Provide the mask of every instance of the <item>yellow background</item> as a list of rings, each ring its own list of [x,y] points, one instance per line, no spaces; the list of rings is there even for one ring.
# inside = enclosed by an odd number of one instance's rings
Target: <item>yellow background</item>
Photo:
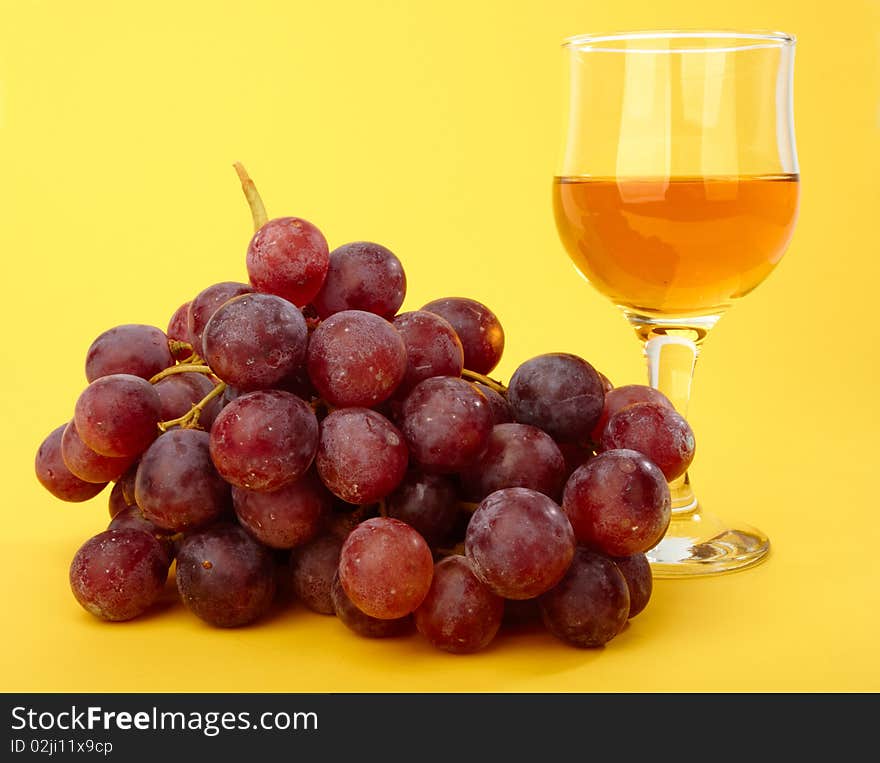
[[[0,12],[0,242],[3,266],[0,461],[2,469],[0,690],[498,690],[503,691],[880,690],[880,600],[876,306],[880,89],[880,4],[875,0],[800,0],[561,2],[82,2],[1,1]],[[230,163],[245,161],[273,214],[298,214],[320,225],[332,247],[353,239],[376,239],[400,254],[409,275],[408,309],[451,293],[473,296],[495,308],[507,331],[507,351],[497,375],[507,378],[519,362],[544,351],[572,351],[584,356],[619,384],[644,380],[638,345],[616,310],[576,276],[556,237],[549,192],[561,133],[561,38],[579,32],[676,26],[780,29],[797,34],[796,127],[803,183],[801,216],[790,251],[769,280],[721,321],[704,350],[691,415],[700,450],[692,474],[704,504],[719,514],[747,519],[770,534],[773,557],[759,568],[721,578],[659,582],[649,608],[603,651],[572,650],[542,633],[503,636],[485,653],[459,659],[434,651],[417,638],[382,643],[357,639],[334,620],[291,608],[252,628],[212,631],[178,606],[127,624],[106,626],[80,610],[67,589],[67,564],[80,543],[106,525],[106,493],[84,505],[62,504],[43,491],[33,477],[33,454],[46,433],[69,418],[84,381],[83,354],[98,332],[125,321],[164,325],[176,306],[217,280],[242,280],[251,223]]]

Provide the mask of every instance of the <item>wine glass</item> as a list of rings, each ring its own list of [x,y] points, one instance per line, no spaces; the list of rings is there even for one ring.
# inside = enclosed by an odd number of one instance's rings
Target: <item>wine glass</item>
[[[574,264],[591,284],[621,309],[645,347],[650,384],[665,393],[682,415],[687,415],[694,366],[702,343],[722,313],[762,282],[780,261],[793,232],[798,207],[799,179],[793,126],[792,87],[795,38],[779,32],[694,31],[647,31],[572,37],[563,43],[568,75],[568,120],[560,169],[554,183],[554,207],[558,232]],[[726,523],[702,509],[686,474],[670,484],[673,514],[667,535],[648,555],[656,576],[673,577],[718,573],[749,566],[763,559],[771,546],[765,533],[741,523]]]

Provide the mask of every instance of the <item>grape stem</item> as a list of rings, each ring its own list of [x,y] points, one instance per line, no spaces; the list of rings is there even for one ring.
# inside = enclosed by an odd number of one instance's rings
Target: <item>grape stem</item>
[[[189,351],[193,355],[195,354],[191,343],[179,340],[169,339],[168,344],[170,352],[176,357],[181,351]]]
[[[239,162],[233,163],[233,165],[241,181],[243,191],[246,198],[252,214],[255,231],[258,231],[268,220],[268,216],[264,205],[260,195],[253,181],[248,174],[244,166]]]
[[[476,502],[458,501],[457,504],[459,509],[472,514],[476,511],[480,504]]]
[[[481,383],[499,393],[505,395],[507,392],[507,387],[502,383],[482,374],[465,368],[462,372],[462,378],[472,381],[476,381]]]
[[[201,413],[205,406],[224,392],[227,386],[225,382],[220,382],[201,400],[192,406],[191,410],[182,416],[174,419],[158,423],[159,430],[163,433],[174,426],[178,426],[183,429],[192,428],[199,428],[199,420]]]
[[[209,374],[213,373],[211,367],[206,365],[191,363],[182,363],[165,369],[155,375],[149,380],[151,384],[155,384],[168,376],[181,373],[200,373]]]

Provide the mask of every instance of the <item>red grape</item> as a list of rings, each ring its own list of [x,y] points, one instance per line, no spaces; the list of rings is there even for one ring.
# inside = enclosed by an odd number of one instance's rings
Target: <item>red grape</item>
[[[145,450],[158,434],[157,426],[161,409],[160,399],[153,386],[140,377],[126,374],[115,374],[96,379],[81,394],[76,402],[74,419],[78,435],[88,447],[101,455],[122,458],[136,456]]]
[[[326,318],[335,313],[348,310],[364,310],[390,319],[402,305],[406,291],[406,277],[400,261],[390,250],[376,243],[360,241],[342,245],[330,253],[327,275],[320,290],[311,302],[321,318]]]
[[[133,505],[128,503],[124,494],[124,487],[122,482],[116,482],[111,491],[109,498],[109,511],[111,518],[117,516],[120,512]]]
[[[188,301],[179,306],[170,319],[166,331],[166,335],[169,341],[176,341],[180,342],[191,343],[191,338],[188,325],[189,319],[190,302]],[[192,352],[184,348],[175,352],[172,350],[172,356],[177,360],[182,360],[190,356]],[[192,350],[198,352],[198,347]]]
[[[329,264],[329,249],[324,236],[314,225],[303,219],[295,217],[283,217],[269,220],[255,233],[248,247],[246,261],[250,282],[257,291],[278,295],[300,307],[309,303],[319,291],[327,275]]]
[[[405,522],[413,527],[431,546],[440,543],[453,529],[459,512],[455,485],[449,477],[424,473],[416,469],[411,469],[396,490],[386,498],[386,511],[388,516]]]
[[[129,374],[148,379],[174,364],[165,333],[153,326],[134,324],[128,324],[112,328],[104,332],[94,340],[87,353],[85,367],[87,380],[91,382],[101,377],[117,374]]]
[[[414,616],[417,629],[434,647],[453,653],[470,653],[486,647],[494,638],[500,627],[504,611],[504,600],[490,591],[473,573],[470,562],[464,556],[454,555],[446,558],[436,564],[430,590]]]
[[[490,407],[495,425],[514,422],[513,412],[507,398],[492,388],[480,382],[472,382],[475,387],[484,394]]]
[[[105,531],[88,540],[76,553],[70,567],[69,579],[73,594],[82,607],[95,616],[108,621],[125,621],[140,615],[155,603],[162,591],[168,574],[168,558],[160,543],[150,534],[140,530],[125,529]]]
[[[64,462],[62,455],[62,439],[67,423],[58,427],[47,436],[38,449],[35,459],[35,471],[39,482],[55,497],[68,502],[81,502],[91,499],[105,488],[106,483],[102,484],[86,482],[72,473]]]
[[[406,346],[408,362],[404,379],[396,391],[395,397],[402,398],[417,384],[425,379],[436,376],[460,376],[463,368],[463,352],[460,339],[450,324],[441,316],[425,311],[415,311],[401,314],[394,318],[392,323],[400,333]]]
[[[600,377],[593,367],[583,359],[570,354],[553,353],[539,356],[526,361],[517,368],[510,380],[508,391],[508,398],[517,421],[535,426],[545,431],[558,441],[584,443],[589,440],[592,431],[603,409],[604,391]]]
[[[382,638],[400,636],[411,628],[412,618],[409,614],[399,618],[383,619],[372,617],[360,610],[351,600],[344,590],[337,572],[331,585],[331,599],[335,614],[346,627],[361,636],[369,638]]]
[[[381,619],[395,619],[411,613],[421,604],[429,589],[433,573],[433,559],[427,543],[412,527],[396,519],[379,517],[367,520],[356,527],[345,540],[341,553],[339,565],[340,581],[347,595],[360,610],[369,615]]]
[[[483,500],[472,517],[468,526],[465,543],[465,552],[473,567],[475,573],[495,594],[511,599],[525,599],[535,597],[551,588],[562,578],[574,554],[575,540],[570,523],[558,505],[544,494],[525,488],[506,488],[493,493]]]
[[[160,415],[162,421],[169,421],[181,417],[188,412],[214,389],[214,384],[206,375],[199,373],[180,373],[168,376],[153,385],[160,399],[161,407]],[[214,398],[200,412],[198,423],[201,428],[209,431],[222,406],[220,399]]]
[[[317,534],[322,522],[330,511],[331,497],[312,471],[308,473],[297,481],[271,492],[258,492],[237,487],[233,487],[232,494],[235,511],[240,523],[259,541],[272,548],[289,549],[307,542]]]
[[[381,414],[367,408],[344,408],[332,412],[321,422],[316,464],[322,481],[335,495],[350,503],[362,504],[375,502],[392,492],[402,480],[407,468],[408,454],[402,433]]]
[[[609,418],[619,410],[629,405],[642,402],[653,402],[674,410],[673,405],[663,393],[656,389],[645,385],[626,385],[606,391],[602,413],[592,432],[592,440],[596,443],[600,442],[601,436]]]
[[[578,541],[612,556],[624,556],[649,550],[661,540],[669,524],[671,516],[670,492],[662,472],[642,454],[633,450],[617,449],[603,452],[576,470],[566,484],[563,502],[563,508],[571,523]]]
[[[308,469],[314,459],[318,438],[318,423],[313,411],[304,401],[292,394],[275,389],[249,393],[236,398],[223,409],[215,421],[210,434],[210,453],[215,466],[225,480],[235,486],[253,490],[268,491],[276,490],[299,479]]]
[[[331,594],[332,583],[337,571],[343,539],[331,534],[320,536],[293,550],[290,557],[290,579],[293,590],[299,600],[309,609],[320,614],[332,615],[335,613]]]
[[[256,541],[243,528],[233,525],[219,524],[187,536],[182,542],[177,555],[176,576],[178,590],[183,603],[197,616],[209,624],[221,627],[236,627],[252,622],[265,613],[272,604],[276,589],[274,556],[270,550]]]
[[[407,368],[406,346],[402,337],[390,323],[375,314],[363,311],[350,310],[337,313],[324,321],[312,334],[308,350],[308,374],[315,387],[326,401],[337,407],[361,406],[372,407],[388,399],[403,379]]]
[[[482,303],[468,298],[452,297],[432,301],[420,309],[438,314],[450,323],[460,338],[463,348],[465,368],[481,374],[489,374],[498,364],[503,352],[505,340],[503,329],[496,315]]]
[[[175,553],[174,544],[171,531],[163,530],[147,519],[136,505],[129,505],[119,512],[113,517],[108,525],[107,530],[134,530],[146,532],[156,538],[166,553],[167,561],[166,567],[170,565]]]
[[[560,498],[566,474],[565,461],[559,448],[549,435],[537,428],[527,425],[511,423],[493,426],[487,450],[476,462],[462,473],[462,483],[469,499],[479,501],[496,490],[512,487],[526,487],[545,494],[556,500]]]
[[[674,410],[658,403],[636,403],[623,408],[609,418],[601,437],[601,449],[606,450],[622,448],[635,450],[642,453],[658,466],[668,481],[672,481],[686,472],[694,457],[695,443],[693,432],[685,419]]]
[[[244,391],[274,387],[283,379],[297,370],[305,359],[308,335],[305,319],[293,304],[277,296],[266,294],[246,294],[229,300],[218,308],[205,327],[202,344],[206,361],[216,376]]]
[[[563,641],[582,648],[602,646],[620,632],[626,622],[630,607],[628,587],[625,578],[613,561],[595,552],[578,547],[570,566],[562,580],[552,589],[540,597],[539,602],[544,623],[552,634]]]
[[[491,411],[484,395],[464,380],[450,377],[434,377],[419,383],[406,398],[401,409],[402,429],[414,461],[428,471],[439,473],[460,471],[476,461],[487,447],[493,426]]]
[[[614,387],[613,383],[602,373],[597,371],[603,386],[603,389],[606,394],[607,395]]]
[[[205,432],[193,429],[174,429],[165,433],[152,444],[140,461],[135,484],[136,502],[147,519],[166,530],[184,531],[203,526],[219,518],[228,507],[230,500],[230,489],[214,468],[209,453],[209,435]]]
[[[139,463],[136,461],[116,483],[121,486],[122,492],[125,502],[129,505],[136,504],[135,489],[136,476]]]
[[[247,284],[236,282],[221,282],[210,286],[201,291],[190,303],[187,320],[189,339],[195,352],[199,355],[203,355],[203,335],[205,327],[216,310],[229,300],[240,295],[254,292],[252,288]]]
[[[634,617],[644,610],[650,599],[653,587],[653,579],[650,564],[645,554],[639,553],[611,559],[623,575],[627,583],[630,599],[630,604],[628,618]]]
[[[62,455],[65,464],[74,475],[87,482],[106,484],[121,477],[133,463],[135,457],[119,458],[103,456],[95,452],[84,443],[77,432],[75,424],[72,420],[64,430],[61,443]]]

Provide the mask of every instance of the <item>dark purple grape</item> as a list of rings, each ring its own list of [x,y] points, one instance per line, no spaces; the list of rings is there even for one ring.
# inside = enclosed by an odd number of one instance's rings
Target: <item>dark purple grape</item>
[[[174,542],[172,538],[173,533],[158,527],[147,519],[136,505],[131,505],[124,508],[112,518],[107,528],[109,530],[135,530],[149,533],[160,543],[167,556],[167,563],[166,567],[170,565],[175,553]]]
[[[566,481],[575,470],[591,459],[594,455],[593,451],[591,447],[570,442],[556,442],[566,462]]]
[[[386,498],[386,511],[388,516],[405,522],[413,527],[432,546],[439,544],[453,529],[459,512],[455,485],[449,477],[424,473],[416,469],[410,469],[396,490]]]
[[[160,398],[161,408],[160,416],[162,421],[169,421],[181,417],[190,411],[192,407],[214,390],[214,384],[206,375],[199,373],[180,373],[168,376],[162,379],[153,386]],[[221,399],[215,398],[202,408],[198,420],[199,427],[209,431],[221,408]]]
[[[366,408],[342,408],[331,413],[321,422],[316,464],[321,480],[331,492],[348,503],[362,504],[375,502],[392,492],[398,485],[406,473],[408,454],[402,433],[381,414]]]
[[[210,434],[210,453],[215,466],[224,479],[233,485],[251,490],[272,491],[294,482],[306,473],[314,458],[318,440],[318,423],[313,411],[304,401],[292,394],[276,390],[269,390],[249,393],[236,398],[223,409],[215,421]]]
[[[498,364],[502,355],[505,341],[503,329],[497,317],[488,307],[477,301],[467,298],[451,297],[432,301],[420,309],[438,314],[450,323],[460,338],[463,348],[465,369],[488,375]]]
[[[518,367],[510,380],[508,391],[508,399],[517,421],[543,429],[557,441],[586,443],[602,411],[604,402],[604,389],[599,375],[589,363],[573,354],[553,353],[538,356],[526,361]]]
[[[417,384],[425,379],[437,376],[460,376],[463,368],[463,352],[460,339],[450,324],[441,316],[425,311],[414,311],[400,314],[391,321],[403,338],[407,353],[407,369],[403,380],[395,393],[395,398],[402,398]]]
[[[173,429],[162,435],[149,448],[140,461],[135,484],[136,502],[147,519],[164,529],[179,532],[203,526],[219,518],[230,504],[230,489],[214,468],[209,453],[209,435],[205,432],[193,429]]]
[[[337,499],[336,505],[327,522],[327,531],[344,541],[354,528],[367,519],[378,516],[378,504],[369,504],[354,506]]]
[[[460,471],[475,462],[487,447],[493,426],[490,408],[482,393],[464,380],[450,377],[434,377],[419,383],[406,398],[401,411],[402,427],[413,460],[427,471],[438,473],[448,473]]]
[[[351,600],[346,593],[341,583],[337,572],[333,580],[331,588],[331,598],[336,616],[348,628],[360,636],[368,638],[384,638],[400,636],[411,630],[413,619],[411,615],[390,619],[383,619],[372,617],[359,609]]]
[[[647,605],[651,597],[653,586],[653,578],[650,564],[645,554],[639,553],[628,556],[612,558],[614,563],[623,575],[627,583],[630,600],[630,604],[628,618],[632,618],[639,614]]]
[[[126,374],[116,374],[96,379],[82,392],[76,403],[74,420],[78,434],[86,446],[101,455],[121,458],[135,457],[145,450],[158,434],[158,425],[161,408],[160,400],[153,386],[140,377]]]
[[[342,245],[329,254],[329,268],[322,287],[311,303],[322,319],[339,312],[349,310],[361,310],[377,314],[388,319],[395,315],[404,300],[406,289],[406,277],[399,259],[388,249],[375,243],[361,241]]]
[[[291,584],[295,595],[310,610],[322,614],[331,615],[335,614],[331,593],[333,581],[338,569],[338,565],[343,539],[331,534],[327,534],[317,537],[292,551],[289,564]]]
[[[641,385],[627,385],[606,391],[602,413],[592,432],[592,440],[596,443],[600,442],[602,433],[610,417],[618,411],[629,405],[644,402],[651,402],[659,404],[674,410],[674,406],[662,392],[649,386]]]
[[[240,523],[258,540],[268,546],[279,549],[289,549],[311,540],[318,532],[331,507],[332,498],[313,472],[308,472],[297,481],[271,492],[258,492],[237,487],[233,487],[232,494],[235,511]]]
[[[190,344],[191,340],[189,329],[189,312],[191,302],[188,301],[179,306],[170,319],[166,331],[166,336],[170,342],[175,341]],[[177,351],[172,351],[172,356],[177,360],[182,360],[190,356],[197,348],[188,349],[184,348]]]
[[[156,602],[163,589],[168,573],[168,558],[160,543],[151,534],[138,530],[107,530],[93,537],[80,547],[71,563],[69,577],[73,594],[82,607],[95,616],[108,621],[125,621],[140,615]]]
[[[389,398],[403,379],[407,368],[406,348],[402,337],[389,322],[373,313],[352,310],[338,313],[325,320],[312,334],[308,350],[308,374],[315,387],[327,402],[338,407],[362,406],[371,407],[381,403]]]
[[[126,499],[124,493],[124,487],[122,482],[116,482],[111,491],[109,498],[109,512],[112,519],[125,509],[136,504],[129,504]]]
[[[556,585],[565,573],[574,554],[575,540],[570,523],[558,505],[544,494],[525,488],[507,488],[493,493],[483,500],[473,515],[468,526],[465,543],[465,552],[473,567],[475,574],[497,595],[511,599],[525,599],[535,597]]]
[[[315,399],[319,398],[320,396],[309,378],[305,365],[302,365],[292,373],[286,376],[277,383],[274,388],[294,394],[308,402]]]
[[[229,300],[240,295],[254,292],[252,288],[247,284],[236,282],[222,282],[209,286],[202,291],[191,301],[188,313],[187,322],[189,339],[195,352],[201,356],[203,349],[203,335],[205,327],[216,310]]]
[[[693,460],[695,452],[695,441],[693,431],[685,419],[674,410],[657,403],[636,403],[623,408],[609,418],[602,435],[601,442],[602,450],[625,448],[639,451],[656,464],[670,482],[684,474]]]
[[[106,484],[107,482],[119,479],[133,463],[135,457],[119,458],[103,456],[95,452],[84,443],[77,432],[75,424],[72,420],[64,430],[61,445],[63,460],[72,474],[87,482]]]
[[[329,249],[323,234],[311,223],[298,217],[282,217],[267,221],[254,235],[247,250],[246,263],[250,282],[257,291],[277,295],[299,306],[309,303],[319,291],[327,275],[329,266]]]
[[[504,610],[503,625],[517,627],[530,625],[541,622],[541,615],[537,598],[532,599],[516,600],[505,600]]]
[[[544,623],[550,632],[561,640],[578,647],[585,648],[602,646],[618,634],[626,622],[630,608],[628,587],[624,576],[612,560],[595,552],[578,547],[570,566],[562,580],[552,589],[540,597],[539,602]]]
[[[104,489],[107,484],[90,483],[78,478],[69,469],[62,458],[62,440],[67,424],[63,424],[51,432],[39,446],[35,459],[35,473],[40,483],[55,497],[68,502],[81,502],[91,499]]]
[[[669,524],[671,516],[670,494],[663,472],[642,454],[634,450],[618,449],[601,453],[576,470],[566,483],[563,501],[563,508],[571,523],[578,541],[612,556],[624,556],[649,550],[661,540]]]
[[[493,426],[486,452],[471,466],[462,472],[462,484],[469,500],[479,501],[496,490],[512,487],[523,487],[538,491],[556,500],[560,500],[566,474],[564,457],[551,437],[539,429],[528,425],[512,423]]]
[[[359,609],[372,617],[383,619],[396,619],[413,612],[421,603],[429,590],[433,573],[433,560],[430,549],[424,539],[408,524],[392,518],[377,517],[361,523],[346,538],[340,556],[339,569],[340,581],[347,595]]]
[[[306,323],[300,311],[291,302],[270,294],[247,294],[229,300],[214,313],[204,330],[203,345],[204,357],[216,376],[244,391],[274,387],[283,379],[296,371],[305,360],[308,337]]]
[[[265,613],[271,605],[276,591],[275,560],[272,552],[252,538],[243,528],[233,525],[219,524],[187,536],[181,544],[177,554],[176,577],[178,590],[183,603],[197,616],[211,625],[222,627],[235,627],[251,623]]]
[[[128,374],[147,379],[175,363],[168,346],[168,339],[164,332],[153,326],[134,324],[128,324],[111,328],[97,337],[91,345],[87,353],[85,367],[87,380],[92,382],[101,377],[117,374]]]
[[[606,395],[615,387],[608,377],[601,372],[597,372],[603,385],[603,389]]]
[[[226,388],[221,396],[221,408],[225,408],[228,404],[243,394],[238,389],[231,385],[227,385]]]
[[[504,600],[490,591],[473,573],[470,562],[464,556],[454,555],[446,558],[436,564],[430,590],[414,615],[417,630],[436,648],[458,654],[475,652],[487,646],[493,639],[500,628],[504,611]]]
[[[514,420],[513,412],[507,399],[494,389],[480,382],[472,382],[476,388],[484,394],[490,407],[495,425],[507,423],[512,423]]]

